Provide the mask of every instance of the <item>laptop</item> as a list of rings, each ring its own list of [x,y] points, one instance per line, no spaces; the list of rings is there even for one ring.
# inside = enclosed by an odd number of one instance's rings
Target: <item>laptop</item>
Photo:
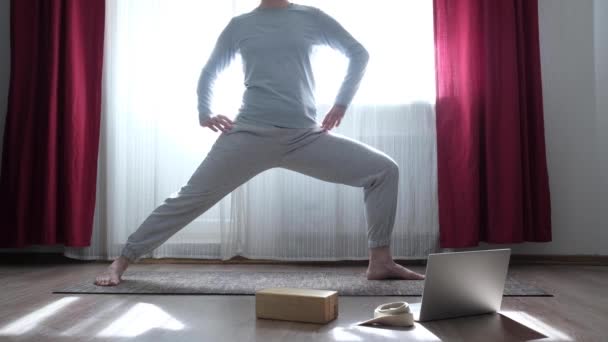
[[[425,283],[421,303],[409,304],[415,320],[420,322],[496,312],[500,309],[507,273],[511,251],[510,249],[487,250],[430,254],[427,260]]]

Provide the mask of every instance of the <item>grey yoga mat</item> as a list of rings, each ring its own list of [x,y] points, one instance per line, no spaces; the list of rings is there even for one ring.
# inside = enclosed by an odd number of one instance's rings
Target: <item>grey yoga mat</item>
[[[342,296],[421,296],[425,281],[407,280],[367,280],[363,272],[293,271],[207,271],[179,270],[177,271],[128,271],[123,274],[121,283],[116,286],[98,286],[94,284],[94,279],[85,279],[75,284],[68,285],[52,292],[59,293],[125,294],[208,295],[254,295],[256,290],[275,287],[288,287],[335,290]],[[504,296],[553,296],[543,290],[509,276],[505,285]]]

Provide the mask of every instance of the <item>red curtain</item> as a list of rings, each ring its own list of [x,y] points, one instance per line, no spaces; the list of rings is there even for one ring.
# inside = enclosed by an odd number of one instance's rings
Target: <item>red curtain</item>
[[[95,200],[97,160],[99,139],[105,0],[12,0],[11,5],[11,76],[8,109],[5,128],[2,168],[0,184],[0,247],[22,247],[32,244],[63,244],[76,247],[89,246],[91,237]]]
[[[436,110],[440,233],[440,246],[453,248],[476,246],[481,241],[492,243],[542,242],[551,240],[550,203],[545,151],[538,25],[538,6],[536,0],[434,0],[437,92]]]

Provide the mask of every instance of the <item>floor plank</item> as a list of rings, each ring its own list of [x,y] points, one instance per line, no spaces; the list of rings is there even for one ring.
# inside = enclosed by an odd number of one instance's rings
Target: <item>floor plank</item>
[[[371,317],[374,308],[382,303],[403,300],[413,303],[420,301],[420,297],[340,297],[339,302],[339,318],[326,325],[320,325],[255,319],[254,296],[215,296],[109,295],[67,295],[51,294],[52,290],[85,278],[93,279],[108,264],[92,263],[0,265],[0,341],[291,341],[377,341],[396,340],[421,341],[608,341],[608,266],[534,265],[517,265],[510,268],[517,277],[553,293],[555,297],[505,297],[499,314],[479,316],[423,323],[408,329],[382,328],[353,326],[354,323]],[[190,269],[205,270],[253,268],[276,271],[351,268],[365,269],[360,266],[347,266],[333,267],[281,265],[200,265],[178,264],[134,264],[127,270],[160,270]],[[425,266],[411,266],[414,270],[423,271]]]

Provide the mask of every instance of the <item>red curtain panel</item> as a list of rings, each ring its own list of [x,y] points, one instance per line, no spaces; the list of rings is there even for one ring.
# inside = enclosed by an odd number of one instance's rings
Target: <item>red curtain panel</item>
[[[536,0],[434,0],[437,96],[436,109],[440,238],[440,246],[446,248],[471,247],[482,241],[493,243],[543,242],[551,240],[550,200],[545,150],[538,22],[538,5]]]
[[[105,0],[12,0],[11,5],[11,76],[8,109],[5,128],[2,169],[0,184],[0,247],[22,247],[34,244],[63,244],[76,247],[88,246],[90,242],[95,204],[96,177],[100,122]]]

